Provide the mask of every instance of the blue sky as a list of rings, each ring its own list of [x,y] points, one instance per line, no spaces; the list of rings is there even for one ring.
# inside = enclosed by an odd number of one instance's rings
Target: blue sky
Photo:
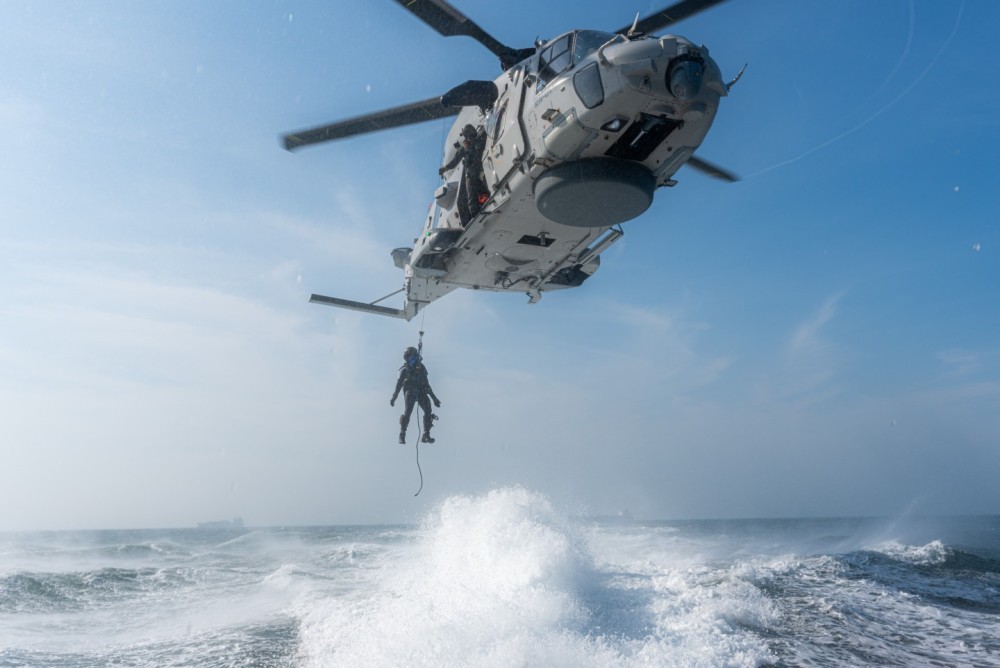
[[[463,80],[497,75],[495,58],[471,39],[440,37],[390,1],[8,3],[0,32],[0,120],[7,136],[0,159],[0,404],[3,408],[0,529],[184,526],[239,514],[256,525],[412,522],[445,496],[516,484],[544,492],[572,509],[662,518],[1000,512],[1000,240],[995,201],[1000,143],[997,26],[1000,6],[993,2],[732,1],[676,26],[674,32],[706,45],[727,76],[750,63],[698,154],[744,176],[731,186],[686,170],[626,232],[589,283],[528,306],[523,295],[453,294],[426,310],[425,354],[442,405],[436,444],[420,449],[426,487],[419,497],[413,447],[396,445],[397,410],[387,406],[403,347],[415,342],[420,325],[307,305],[310,292],[371,301],[400,287],[389,249],[408,244],[419,229],[435,186],[446,122],[433,122],[288,154],[278,144],[279,133],[437,95]],[[503,42],[520,47],[575,27],[615,29],[659,4],[454,1],[457,6]]]

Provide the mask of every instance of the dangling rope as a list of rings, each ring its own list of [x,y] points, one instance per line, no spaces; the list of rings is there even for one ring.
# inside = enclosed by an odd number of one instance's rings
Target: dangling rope
[[[422,490],[423,484],[423,478],[419,460],[419,438],[415,446],[416,452],[416,462],[420,479],[420,486],[414,496],[417,497]]]

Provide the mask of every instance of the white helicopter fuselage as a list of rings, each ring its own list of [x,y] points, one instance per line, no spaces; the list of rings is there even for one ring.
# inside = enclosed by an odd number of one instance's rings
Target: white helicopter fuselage
[[[701,144],[728,89],[707,49],[675,35],[630,40],[621,35],[576,30],[540,46],[533,55],[496,78],[497,99],[485,109],[468,105],[460,111],[445,144],[444,164],[450,162],[461,144],[461,130],[471,124],[486,143],[480,160],[489,198],[471,215],[463,205],[464,169],[462,162],[445,174],[414,247],[393,250],[393,260],[404,272],[405,306],[398,310],[324,298],[313,300],[410,319],[423,307],[457,288],[523,292],[535,303],[544,291],[577,287],[598,270],[601,254],[624,234],[619,225],[642,214],[650,205],[656,188],[675,185],[673,176]]]

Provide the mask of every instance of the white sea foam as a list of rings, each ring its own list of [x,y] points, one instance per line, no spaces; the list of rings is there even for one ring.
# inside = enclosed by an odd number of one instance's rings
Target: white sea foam
[[[895,560],[917,565],[928,565],[944,563],[947,559],[951,551],[938,539],[922,546],[905,545],[894,541],[884,542],[874,546],[873,550],[889,557]]]
[[[477,497],[453,497],[444,502],[424,524],[412,549],[385,562],[370,588],[342,597],[302,601],[300,634],[303,659],[310,665],[395,666],[584,666],[675,665],[680,666],[757,665],[768,655],[764,644],[743,627],[763,625],[773,613],[753,587],[737,577],[704,590],[704,579],[717,577],[710,573],[679,573],[645,555],[646,572],[633,572],[628,564],[596,563],[588,548],[587,530],[564,517],[544,497],[520,488],[506,488]]]

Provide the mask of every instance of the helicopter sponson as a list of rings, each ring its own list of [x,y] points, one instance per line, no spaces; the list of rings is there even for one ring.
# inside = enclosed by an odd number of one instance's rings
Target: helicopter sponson
[[[520,51],[500,44],[442,0],[398,1],[441,33],[471,35],[497,54],[505,71],[494,80],[467,81],[439,97],[285,136],[285,146],[289,148],[457,114],[446,141],[441,172],[443,178],[414,247],[393,250],[393,261],[404,270],[405,308],[394,309],[316,295],[312,301],[410,319],[425,305],[456,288],[525,292],[536,302],[544,291],[579,286],[599,268],[600,254],[624,235],[619,225],[647,211],[658,188],[676,185],[675,174],[685,163],[716,178],[733,181],[735,176],[693,155],[713,124],[720,100],[739,77],[726,84],[707,48],[678,36],[651,37],[643,35],[720,0],[687,0],[616,32],[576,30]]]

